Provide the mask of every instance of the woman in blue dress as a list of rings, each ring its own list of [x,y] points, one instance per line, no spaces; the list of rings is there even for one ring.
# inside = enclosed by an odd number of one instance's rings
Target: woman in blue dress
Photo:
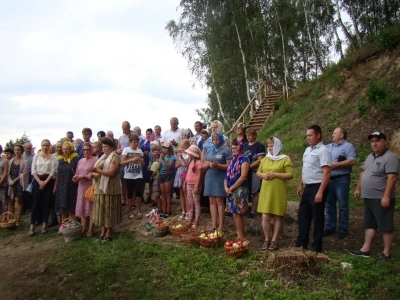
[[[223,135],[218,132],[212,134],[212,145],[204,149],[203,148],[204,154],[203,169],[206,170],[204,185],[204,195],[209,197],[212,222],[215,229],[218,228],[219,231],[224,231],[225,205],[225,201],[226,193],[224,187],[224,181],[227,168],[232,157],[232,153],[229,147],[226,146]],[[217,227],[217,219],[219,216],[219,223]]]

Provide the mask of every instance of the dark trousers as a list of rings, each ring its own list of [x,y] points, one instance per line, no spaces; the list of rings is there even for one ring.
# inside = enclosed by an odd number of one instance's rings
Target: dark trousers
[[[39,215],[42,214],[42,222],[47,224],[48,222],[50,211],[51,202],[53,195],[54,181],[52,178],[47,184],[43,190],[39,190],[39,185],[35,179],[32,192],[33,196],[33,201],[31,213],[31,224],[35,224],[36,221]]]
[[[313,250],[318,252],[322,252],[322,240],[324,229],[324,218],[325,202],[328,195],[328,188],[326,188],[323,194],[323,198],[322,202],[318,203],[315,202],[315,197],[319,189],[320,184],[311,184],[306,186],[303,192],[298,212],[298,222],[299,232],[296,247],[302,247],[307,249],[309,241],[309,234],[312,220],[314,220],[314,224],[313,241],[311,244]]]

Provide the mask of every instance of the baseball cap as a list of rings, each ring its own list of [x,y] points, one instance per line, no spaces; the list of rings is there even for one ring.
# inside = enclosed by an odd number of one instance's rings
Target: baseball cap
[[[372,139],[372,137],[376,137],[380,139],[384,139],[386,140],[387,138],[385,134],[381,132],[377,131],[375,132],[374,132],[368,136],[368,139]]]

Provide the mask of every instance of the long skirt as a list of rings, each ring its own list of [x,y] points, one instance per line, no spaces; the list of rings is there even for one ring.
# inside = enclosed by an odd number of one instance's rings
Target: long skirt
[[[112,227],[122,222],[122,214],[121,195],[119,194],[115,195],[95,194],[94,197],[92,216],[93,223],[98,226]]]

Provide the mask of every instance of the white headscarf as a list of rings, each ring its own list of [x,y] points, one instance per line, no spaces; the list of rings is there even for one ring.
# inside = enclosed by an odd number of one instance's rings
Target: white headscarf
[[[267,154],[266,156],[272,160],[277,161],[278,161],[288,156],[283,154],[282,155],[278,155],[282,149],[282,145],[281,141],[277,138],[276,137],[272,137],[274,142],[273,150],[273,154],[272,156],[268,150],[267,149]]]

